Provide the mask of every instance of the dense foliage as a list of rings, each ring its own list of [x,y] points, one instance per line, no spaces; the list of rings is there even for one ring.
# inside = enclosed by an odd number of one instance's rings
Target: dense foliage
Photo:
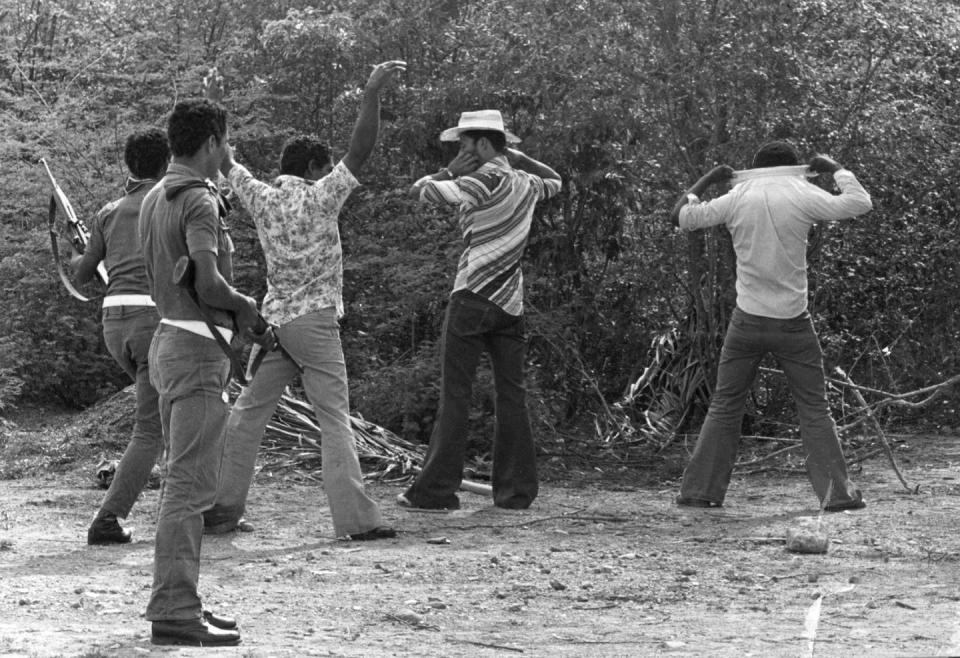
[[[731,0],[498,0],[182,1],[74,0],[3,0],[0,18],[3,58],[0,62],[0,174],[7,192],[0,200],[0,411],[21,399],[52,398],[84,406],[123,381],[100,344],[96,307],[71,300],[55,280],[45,225],[47,191],[36,161],[47,156],[79,211],[88,217],[117,193],[124,177],[120,149],[129,130],[161,124],[175,99],[196,94],[205,68],[216,63],[227,79],[232,134],[241,160],[264,177],[272,176],[282,138],[293,132],[317,132],[343,153],[358,105],[359,90],[374,62],[400,57],[410,64],[400,84],[385,94],[380,144],[341,220],[347,271],[344,335],[355,405],[366,417],[412,437],[425,437],[437,400],[436,340],[458,253],[458,236],[448,214],[414,205],[404,194],[412,179],[442,166],[451,155],[436,138],[463,110],[497,106],[524,141],[522,148],[563,173],[564,193],[538,210],[527,257],[531,387],[536,418],[543,427],[563,427],[618,399],[648,363],[650,344],[666,332],[685,331],[706,365],[700,383],[707,387],[719,336],[732,301],[732,262],[723,230],[688,236],[673,232],[666,215],[678,193],[717,161],[742,168],[760,142],[771,137],[790,137],[806,153],[827,152],[855,171],[874,197],[876,210],[861,220],[817,228],[811,242],[812,306],[830,364],[841,364],[858,382],[896,391],[934,382],[960,370],[958,319],[956,149],[960,11],[955,3],[877,0],[777,0],[748,4]],[[249,218],[237,214],[239,287],[263,294],[263,266]],[[758,410],[776,418],[784,399],[772,386],[756,397]],[[485,423],[493,402],[479,391],[478,424]]]

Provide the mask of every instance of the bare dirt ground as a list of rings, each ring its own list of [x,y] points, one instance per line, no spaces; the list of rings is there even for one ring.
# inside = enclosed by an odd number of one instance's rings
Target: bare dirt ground
[[[134,529],[134,544],[116,547],[87,547],[84,532],[104,492],[93,483],[94,458],[50,466],[50,446],[69,446],[71,416],[43,415],[14,423],[0,419],[0,546],[0,656],[477,656],[960,656],[960,479],[960,439],[954,436],[917,436],[899,447],[898,458],[918,496],[906,493],[882,456],[868,461],[856,476],[868,499],[868,509],[823,516],[831,547],[826,555],[788,553],[783,538],[800,517],[816,516],[815,499],[805,477],[780,475],[735,477],[724,509],[692,510],[673,506],[677,481],[553,468],[533,509],[520,512],[494,509],[484,497],[463,493],[464,510],[446,515],[410,513],[392,503],[401,486],[371,482],[370,488],[401,535],[396,539],[365,544],[333,539],[324,494],[316,482],[261,471],[247,512],[256,532],[204,539],[201,587],[207,606],[240,619],[243,643],[232,649],[153,648],[143,614],[151,582],[157,490],[146,491],[126,524]]]

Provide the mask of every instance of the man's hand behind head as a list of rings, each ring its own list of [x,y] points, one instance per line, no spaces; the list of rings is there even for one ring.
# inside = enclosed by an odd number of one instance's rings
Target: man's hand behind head
[[[734,172],[733,168],[728,165],[717,165],[704,176],[705,183],[708,185],[724,183],[732,179]]]
[[[826,173],[830,174],[834,173],[842,168],[840,164],[828,156],[820,154],[818,154],[810,160],[809,165],[808,164],[810,170],[818,173]]]

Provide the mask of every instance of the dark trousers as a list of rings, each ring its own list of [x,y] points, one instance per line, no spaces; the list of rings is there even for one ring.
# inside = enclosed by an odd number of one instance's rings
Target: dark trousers
[[[806,454],[806,467],[809,478],[820,501],[829,504],[837,504],[860,498],[861,494],[849,480],[844,457],[827,401],[820,345],[808,312],[791,319],[768,318],[749,314],[737,308],[734,312],[726,333],[718,370],[717,384],[691,460],[684,473],[681,489],[681,497],[723,503],[737,455],[746,400],[757,374],[761,359],[769,352],[775,357],[784,373],[798,412],[802,446]]]
[[[441,396],[438,417],[433,429],[423,469],[405,495],[417,507],[457,507],[459,503],[456,493],[462,480],[473,381],[481,354],[485,351],[489,353],[494,377],[496,422],[493,443],[492,485],[495,505],[507,508],[527,508],[538,494],[535,448],[526,407],[526,392],[524,378],[526,347],[523,316],[510,315],[489,300],[472,293],[461,291],[452,296],[446,312],[442,339]]]

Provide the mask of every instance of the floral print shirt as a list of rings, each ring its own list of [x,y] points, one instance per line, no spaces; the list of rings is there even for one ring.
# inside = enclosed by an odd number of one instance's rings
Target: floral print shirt
[[[305,314],[334,306],[338,318],[343,315],[342,287],[343,275],[342,252],[337,218],[345,201],[359,183],[341,160],[327,176],[315,182],[296,176],[280,175],[272,186],[257,180],[246,168],[237,164],[230,169],[228,179],[235,193],[254,219],[266,259],[268,289],[260,311],[269,322],[281,325]]]

